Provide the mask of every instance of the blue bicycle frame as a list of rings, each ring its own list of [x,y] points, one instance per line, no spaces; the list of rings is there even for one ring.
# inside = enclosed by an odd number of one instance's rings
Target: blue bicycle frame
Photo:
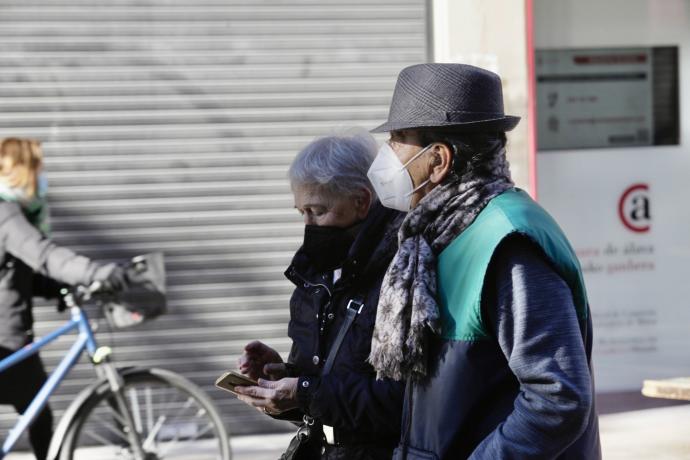
[[[86,316],[82,309],[77,307],[71,307],[71,319],[64,325],[58,329],[17,351],[0,362],[0,373],[27,358],[35,354],[42,348],[59,337],[72,331],[78,329],[79,333],[75,342],[34,398],[25,412],[18,420],[11,430],[0,451],[0,460],[10,452],[22,434],[47,404],[49,398],[73,366],[79,359],[85,348],[92,358],[98,349],[93,332]]]

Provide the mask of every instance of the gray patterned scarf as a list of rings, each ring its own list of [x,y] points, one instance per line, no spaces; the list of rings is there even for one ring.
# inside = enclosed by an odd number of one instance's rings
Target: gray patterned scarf
[[[435,332],[440,332],[440,316],[436,298],[436,271],[437,257],[464,229],[468,227],[491,199],[513,186],[505,154],[505,149],[501,149],[483,169],[481,174],[468,168],[461,177],[452,175],[423,198],[416,207],[408,213],[398,233],[399,247],[383,279],[369,361],[377,372],[377,378],[390,378],[397,380],[410,377],[417,379],[426,376],[427,360],[425,345],[426,327]]]

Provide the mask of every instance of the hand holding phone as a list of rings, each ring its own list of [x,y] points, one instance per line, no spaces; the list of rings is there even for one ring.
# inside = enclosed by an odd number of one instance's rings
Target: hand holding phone
[[[275,380],[280,378],[285,375],[280,376],[274,375],[273,368],[280,365],[284,366],[283,361],[279,353],[274,349],[259,341],[252,341],[245,346],[243,353],[238,360],[238,370],[248,377],[255,379],[262,378],[271,380]]]
[[[235,391],[235,387],[240,386],[257,386],[258,382],[238,372],[234,371],[229,371],[222,374],[215,382],[215,386],[231,393],[237,396],[237,392]]]

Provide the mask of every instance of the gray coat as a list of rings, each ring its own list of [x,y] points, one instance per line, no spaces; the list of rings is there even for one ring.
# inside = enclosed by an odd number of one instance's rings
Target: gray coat
[[[48,297],[49,293],[45,288],[50,285],[49,278],[68,284],[87,284],[97,279],[105,279],[113,266],[101,266],[65,248],[59,247],[28,222],[17,203],[0,201],[0,346],[14,350],[23,346],[31,339],[32,317],[32,298],[37,295]]]

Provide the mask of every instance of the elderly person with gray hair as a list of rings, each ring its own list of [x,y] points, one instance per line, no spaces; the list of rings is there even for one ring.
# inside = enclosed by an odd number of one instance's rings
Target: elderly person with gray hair
[[[293,458],[352,459],[389,459],[399,438],[403,383],[386,379],[378,380],[368,360],[381,282],[397,246],[396,234],[403,214],[385,208],[379,203],[366,175],[376,153],[376,142],[366,133],[352,135],[323,137],[311,142],[296,157],[289,172],[295,207],[305,219],[304,241],[284,275],[296,285],[290,303],[290,321],[287,332],[293,342],[287,364],[271,347],[257,341],[248,344],[239,362],[240,372],[258,380],[258,386],[238,387],[239,399],[270,415],[285,419],[287,414],[303,417],[310,426],[310,439]]]

